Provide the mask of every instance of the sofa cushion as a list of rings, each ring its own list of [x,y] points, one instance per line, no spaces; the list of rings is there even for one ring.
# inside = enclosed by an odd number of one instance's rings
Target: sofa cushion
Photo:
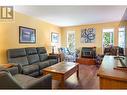
[[[36,77],[40,75],[40,72],[38,71],[36,71],[30,74],[29,75],[29,76]]]
[[[32,73],[36,71],[40,72],[39,71],[39,66],[37,64],[33,64],[31,65],[23,66],[22,70],[23,68],[23,74],[27,74],[27,75]]]
[[[39,54],[47,53],[46,48],[44,47],[38,47],[36,48],[38,53]]]
[[[57,63],[57,59],[49,59],[49,61],[48,59],[50,66],[56,64]]]
[[[21,57],[26,56],[26,52],[25,49],[21,48],[17,49],[8,49],[7,53],[8,51],[8,57],[11,58]]]
[[[37,54],[37,52],[36,48],[32,47],[33,48],[25,48],[27,55],[36,54]]]
[[[45,61],[37,63],[39,64],[39,66],[40,70],[49,66],[50,66],[49,61]]]
[[[48,59],[48,55],[45,47],[38,47],[37,50],[40,60],[40,61],[44,61]]]
[[[33,81],[34,83],[34,79],[36,82],[36,78],[28,76],[29,75],[17,74],[13,76],[18,82],[20,86],[21,85],[23,87],[27,88],[27,86],[29,86]]]
[[[38,54],[32,54],[34,55],[30,55],[29,54],[28,59],[29,64],[33,64],[34,63],[39,62],[39,58]]]
[[[27,65],[28,65],[28,61],[26,56],[24,57],[20,57],[8,59],[9,63],[16,63],[22,65],[22,66]]]
[[[25,49],[21,48],[17,49],[10,49],[7,51],[8,55],[8,62],[11,63],[15,63],[23,65],[27,65],[28,63],[27,57]]]
[[[40,60],[40,61],[44,61],[48,59],[48,54],[46,53],[42,54],[39,54]]]

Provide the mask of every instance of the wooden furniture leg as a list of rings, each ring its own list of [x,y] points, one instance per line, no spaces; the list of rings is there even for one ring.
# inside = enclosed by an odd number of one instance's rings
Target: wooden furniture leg
[[[77,77],[79,80],[79,64],[77,67]]]
[[[60,86],[63,90],[65,88],[65,84],[64,75],[61,79]]]

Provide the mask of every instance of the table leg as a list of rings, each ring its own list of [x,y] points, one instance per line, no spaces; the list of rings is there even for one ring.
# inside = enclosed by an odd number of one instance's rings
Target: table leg
[[[79,80],[79,66],[77,66],[77,77]]]
[[[63,90],[65,87],[65,81],[63,77],[62,77],[60,85]]]

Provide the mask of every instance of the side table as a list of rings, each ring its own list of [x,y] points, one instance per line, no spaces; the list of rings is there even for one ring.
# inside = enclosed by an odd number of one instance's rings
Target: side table
[[[14,65],[12,64],[0,64],[0,71],[2,69],[6,69],[12,67]]]
[[[52,54],[54,53],[49,53],[49,55],[53,55],[58,57],[58,62],[61,62],[61,54],[57,53]]]

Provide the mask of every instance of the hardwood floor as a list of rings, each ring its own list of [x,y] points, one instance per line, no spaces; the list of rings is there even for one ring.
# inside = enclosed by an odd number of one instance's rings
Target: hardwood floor
[[[99,89],[99,79],[97,75],[98,68],[94,65],[90,65],[80,64],[79,67],[79,81],[77,78],[76,73],[75,73],[71,76],[65,81],[65,89]],[[59,83],[61,82],[54,80],[52,82],[52,88],[55,89],[60,89]]]

